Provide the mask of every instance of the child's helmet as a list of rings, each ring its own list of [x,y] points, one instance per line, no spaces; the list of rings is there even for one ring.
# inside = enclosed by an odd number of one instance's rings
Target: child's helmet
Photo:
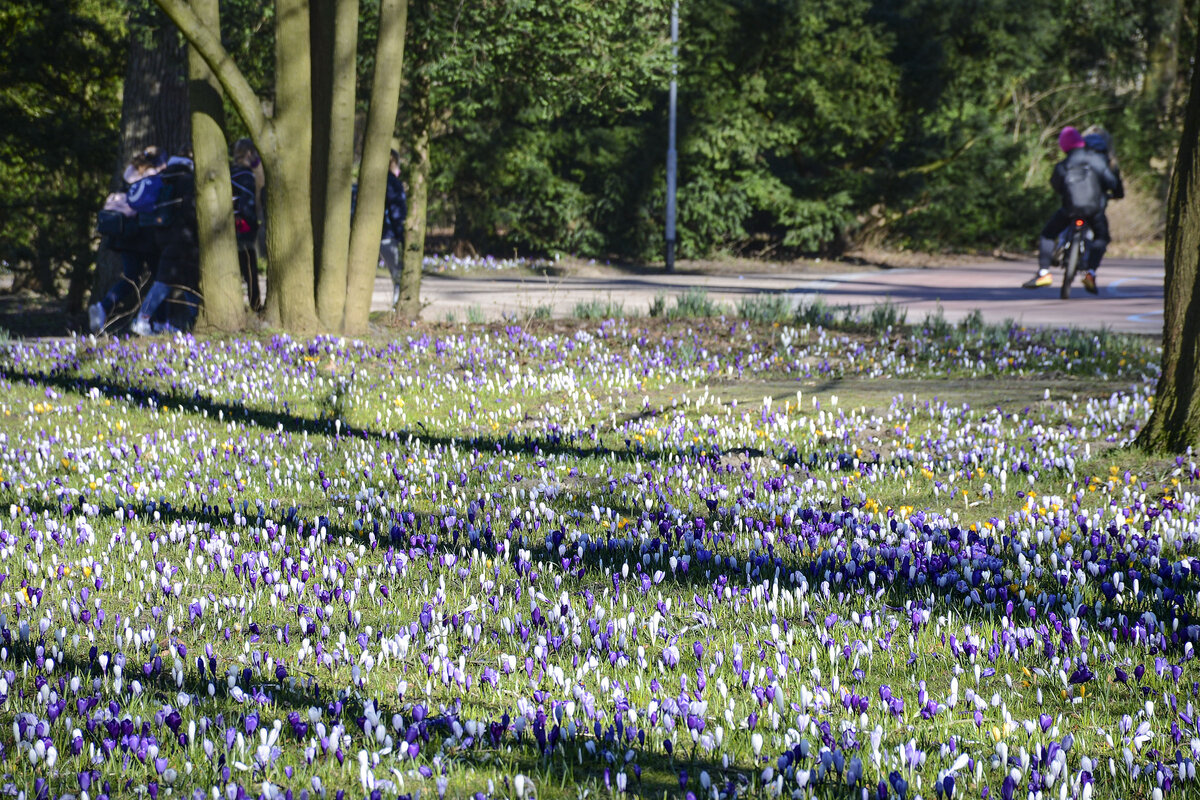
[[[1086,146],[1090,149],[1104,155],[1109,155],[1112,150],[1112,137],[1106,130],[1098,126],[1091,126],[1084,133],[1083,138]]]

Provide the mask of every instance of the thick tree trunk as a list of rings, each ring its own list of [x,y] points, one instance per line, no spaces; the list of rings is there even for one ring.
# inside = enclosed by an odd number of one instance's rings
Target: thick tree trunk
[[[149,145],[156,145],[170,155],[190,145],[191,139],[188,88],[184,42],[175,28],[160,10],[147,3],[139,13],[137,23],[130,26],[130,58],[122,110],[122,168],[133,153]],[[130,80],[134,84],[131,92]]]
[[[208,66],[194,48],[189,48],[188,58],[195,172],[196,206],[200,256],[200,289],[203,300],[199,322],[200,327],[224,331],[239,330],[244,322],[232,205],[231,184],[224,127],[224,108],[220,87]],[[217,0],[192,0],[192,6],[203,20],[214,29],[219,29],[219,9]]]
[[[399,302],[396,310],[397,316],[416,319],[421,311],[420,290],[426,232],[430,169],[431,130],[432,125],[428,79],[419,73],[413,80],[413,84],[409,149],[410,161],[409,202],[405,230],[405,243]]]
[[[359,0],[315,0],[315,4],[333,7],[322,16],[330,17],[331,29],[325,34],[332,39],[322,55],[328,62],[318,62],[314,53],[313,83],[315,95],[318,84],[324,84],[327,89],[328,108],[314,107],[314,130],[324,135],[314,135],[314,187],[313,224],[317,258],[316,307],[323,329],[341,331],[345,307],[350,236],[350,212],[354,143],[354,124],[356,71],[342,66],[356,64]]]
[[[110,185],[114,192],[123,187],[122,173],[131,156],[148,146],[155,145],[170,153],[188,145],[191,139],[184,46],[176,28],[152,3],[139,1],[130,4],[134,8],[129,23],[129,57],[125,77],[121,116],[121,143]],[[91,297],[97,300],[121,275],[121,259],[106,248],[101,248],[97,255],[97,267],[93,276]]]
[[[1166,265],[1162,373],[1158,383],[1152,416],[1137,438],[1137,445],[1147,450],[1179,452],[1200,444],[1200,280],[1200,114],[1200,69],[1193,76],[1181,141],[1171,181],[1166,231]],[[1200,58],[1199,39],[1197,57]]]
[[[323,229],[322,218],[325,211],[326,177],[328,170],[330,133],[333,123],[331,117],[333,89],[328,67],[332,64],[335,35],[335,0],[311,0],[310,35],[312,118],[312,173],[311,204],[315,266],[318,284],[318,310],[320,306],[321,255],[323,244]]]
[[[313,332],[318,326],[314,294],[314,255],[311,212],[312,111],[309,6],[308,0],[276,0],[276,86],[273,124],[266,131],[259,149],[265,168],[267,197],[269,201],[267,315],[268,321],[299,333]]]
[[[357,207],[351,233],[343,326],[345,333],[358,334],[366,332],[378,261],[391,141],[398,110],[407,22],[408,0],[383,0],[380,5],[379,30],[370,102],[361,162]]]

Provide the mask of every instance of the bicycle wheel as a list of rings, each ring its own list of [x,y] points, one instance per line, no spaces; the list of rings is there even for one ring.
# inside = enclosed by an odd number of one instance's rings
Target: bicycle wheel
[[[1080,250],[1080,243],[1077,237],[1073,236],[1070,242],[1065,259],[1063,281],[1060,293],[1060,297],[1064,300],[1069,299],[1071,287],[1076,271],[1078,265]]]

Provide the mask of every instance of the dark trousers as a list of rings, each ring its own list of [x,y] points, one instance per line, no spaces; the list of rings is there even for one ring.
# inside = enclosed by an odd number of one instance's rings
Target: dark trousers
[[[1039,235],[1039,270],[1048,270],[1059,235],[1071,225],[1078,218],[1060,207],[1047,223]],[[1094,272],[1098,269],[1110,240],[1109,224],[1103,211],[1087,219],[1094,237],[1089,247],[1087,269]]]
[[[380,252],[380,259],[388,270],[393,282],[393,297],[392,306],[395,307],[399,301],[402,270],[401,249],[401,242],[390,238],[385,238],[381,241]]]
[[[259,282],[258,262],[256,249],[252,246],[247,248],[239,248],[238,252],[239,264],[243,279],[246,283],[251,310],[258,311],[263,307]]]
[[[153,274],[154,257],[151,253],[138,251],[121,251],[120,255],[122,260],[122,275],[108,291],[100,302],[106,316],[111,315],[116,308],[138,291],[142,271],[147,269]]]
[[[171,294],[165,304],[166,308],[165,321],[180,331],[189,330],[195,322],[201,302],[200,296],[190,289],[176,288]]]

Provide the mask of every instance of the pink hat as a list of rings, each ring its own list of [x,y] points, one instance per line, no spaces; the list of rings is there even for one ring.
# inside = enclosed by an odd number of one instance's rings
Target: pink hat
[[[1060,149],[1065,153],[1069,153],[1074,150],[1086,146],[1083,136],[1080,133],[1075,127],[1067,126],[1061,132],[1058,141]]]

